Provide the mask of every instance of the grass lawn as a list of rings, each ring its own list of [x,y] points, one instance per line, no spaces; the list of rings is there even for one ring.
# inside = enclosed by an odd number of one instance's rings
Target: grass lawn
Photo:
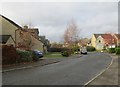
[[[60,54],[62,53],[60,52],[49,52],[51,53],[47,53],[43,56],[46,58],[66,58]]]

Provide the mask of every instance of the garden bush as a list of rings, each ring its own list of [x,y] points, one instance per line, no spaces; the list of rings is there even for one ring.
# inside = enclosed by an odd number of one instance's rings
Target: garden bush
[[[91,46],[87,46],[86,48],[88,52],[91,52],[97,50],[95,48]]]
[[[62,48],[50,48],[49,51],[52,52],[60,52],[64,49]]]
[[[63,51],[61,52],[62,56],[69,57],[70,55],[69,51]]]
[[[115,53],[118,55],[120,55],[120,47],[119,47],[115,49]]]
[[[75,52],[79,51],[79,47],[77,46],[76,46],[71,49]]]
[[[80,51],[80,47],[78,46],[74,46],[73,48],[72,46],[72,51],[73,53],[78,52]]]
[[[39,58],[34,51],[30,51],[32,52],[32,55],[33,61],[38,61],[39,59]]]
[[[115,53],[115,48],[110,48],[108,49],[109,53]]]
[[[32,62],[33,58],[33,55],[31,51],[29,51],[17,50],[17,54],[21,57],[17,60],[18,63],[23,62]]]
[[[16,50],[12,44],[8,44],[10,45],[1,45],[2,49],[2,65],[15,64],[17,59],[20,57],[18,56]]]

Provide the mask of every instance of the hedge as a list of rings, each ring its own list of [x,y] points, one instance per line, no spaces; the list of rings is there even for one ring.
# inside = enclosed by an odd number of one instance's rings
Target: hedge
[[[65,48],[61,51],[61,55],[67,57],[71,55],[73,53],[71,49]]]
[[[115,48],[110,48],[108,49],[109,53],[115,53]]]
[[[13,45],[1,45],[2,51],[2,65],[14,64],[18,63],[27,62],[31,62],[35,60],[36,61],[38,61],[39,57],[38,59],[38,55],[37,57],[36,54],[35,55],[33,51],[26,51],[20,50],[16,50]]]
[[[32,62],[33,60],[33,55],[31,51],[29,51],[17,50],[17,54],[21,57],[17,60],[17,63],[24,62]]]
[[[2,45],[2,65],[15,64],[17,59],[19,59],[19,55],[18,57],[16,50],[13,45]]]
[[[86,48],[88,52],[91,52],[97,50],[95,48],[91,46],[87,46]]]
[[[115,53],[118,55],[120,55],[120,47],[115,49]]]
[[[70,56],[70,52],[68,51],[62,51],[61,54],[62,56],[69,57]]]
[[[33,61],[38,61],[39,59],[39,58],[34,51],[30,51],[32,52],[32,55]]]
[[[69,50],[70,51],[72,49],[66,48],[51,48],[50,47],[49,52],[57,52],[68,51]]]

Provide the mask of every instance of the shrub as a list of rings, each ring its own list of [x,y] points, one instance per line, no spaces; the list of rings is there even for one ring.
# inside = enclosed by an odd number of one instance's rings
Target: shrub
[[[74,52],[79,51],[79,47],[77,46],[76,46],[73,48]]]
[[[105,51],[107,50],[105,45],[102,50]]]
[[[70,54],[68,51],[63,51],[61,52],[62,56],[63,56],[67,57],[71,55]]]
[[[39,58],[34,51],[32,51],[32,55],[33,61],[38,61],[39,59]]]
[[[115,49],[115,53],[118,55],[120,55],[120,47]]]
[[[76,46],[72,47],[73,54],[75,52],[81,51],[80,50],[79,46]]]
[[[2,47],[2,63],[3,65],[10,64],[15,64],[17,59],[20,57],[18,56],[16,50],[13,45],[1,45]]]
[[[33,60],[32,56],[32,52],[28,51],[17,50],[17,54],[21,57],[17,60],[18,63],[23,62],[31,62]]]
[[[88,46],[86,47],[87,51],[91,52],[97,50],[95,48],[91,46]]]
[[[115,53],[115,48],[110,48],[108,49],[109,53]]]
[[[67,50],[71,50],[68,48],[53,48],[53,47],[49,49],[49,52],[59,52]]]
[[[61,52],[62,50],[62,48],[50,48],[49,51],[52,52]]]

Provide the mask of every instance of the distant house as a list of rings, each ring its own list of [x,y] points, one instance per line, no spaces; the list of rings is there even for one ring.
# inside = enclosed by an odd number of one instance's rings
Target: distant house
[[[92,37],[91,41],[91,45],[97,49],[98,50],[107,49],[105,48],[115,47],[117,44],[117,42],[114,36],[110,34],[94,34]]]
[[[23,30],[24,29],[26,29],[24,30],[30,33],[31,33],[32,37],[33,36],[37,39],[39,39],[39,32],[38,28],[28,28],[28,26],[24,26]]]
[[[114,34],[114,36],[117,42],[117,46],[120,46],[120,34]]]
[[[48,39],[47,40],[45,36],[39,36],[39,40],[44,44],[43,49],[44,47],[44,51],[45,53],[48,52],[48,51],[50,47],[50,41]]]
[[[0,33],[2,40],[3,41],[7,41],[6,44],[8,43],[8,42],[13,44],[17,49],[21,49],[25,50],[24,49],[26,50],[26,48],[31,47],[30,50],[38,50],[43,51],[43,43],[41,41],[36,38],[38,37],[36,37],[38,33],[36,35],[36,32],[33,36],[33,33],[31,33],[20,26],[11,20],[1,15],[0,16],[1,21],[2,19],[2,23],[0,23],[2,27],[1,29],[0,27],[0,31],[2,31],[2,33]]]
[[[91,40],[91,45],[96,48],[96,41],[99,35],[100,36],[102,34],[93,34]]]

